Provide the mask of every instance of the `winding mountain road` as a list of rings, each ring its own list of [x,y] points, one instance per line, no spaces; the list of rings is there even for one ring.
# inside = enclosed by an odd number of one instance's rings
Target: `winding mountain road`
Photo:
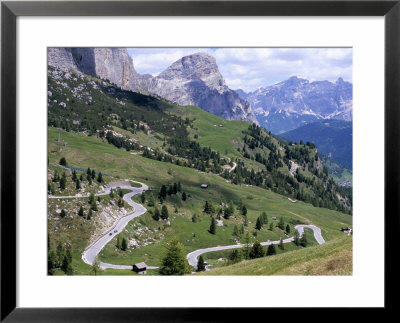
[[[131,181],[141,185],[141,187],[124,186],[118,185],[106,188],[104,193],[97,194],[94,196],[101,196],[109,194],[112,188],[115,189],[124,189],[132,191],[123,196],[124,201],[125,201],[134,208],[134,212],[127,215],[121,218],[99,238],[85,249],[82,255],[82,260],[92,266],[97,256],[107,243],[111,241],[115,235],[121,232],[131,220],[145,213],[147,210],[144,206],[135,202],[131,198],[135,195],[140,194],[148,189],[148,186],[143,183],[135,181]],[[187,254],[186,258],[192,267],[197,267],[198,259],[199,256],[205,253],[216,251],[226,250],[246,247],[246,244],[237,244],[235,245],[219,246],[195,250]],[[304,228],[312,228],[316,241],[320,244],[326,243],[321,233],[321,229],[314,225],[296,225],[294,228],[298,230],[300,238],[304,233]],[[99,262],[99,266],[104,269],[110,268],[113,269],[132,269],[132,265],[121,265]],[[49,198],[82,198],[90,196],[88,195],[80,196],[49,196]],[[261,242],[261,245],[266,246],[272,244],[280,244],[279,240],[275,241]],[[283,243],[289,243],[294,241],[294,236],[283,240]],[[148,266],[147,269],[159,269],[155,266]]]
[[[232,245],[212,247],[203,249],[199,249],[192,252],[187,255],[187,259],[190,265],[197,268],[198,258],[199,256],[205,253],[216,251],[226,250],[246,247],[246,244],[235,244],[237,245]],[[326,243],[322,236],[320,228],[313,225],[296,225],[295,227],[298,231],[301,238],[304,233],[304,228],[309,228],[313,230],[316,241],[320,244]],[[271,244],[278,244],[281,242],[278,240],[276,241],[269,241],[260,243],[263,247]],[[289,237],[291,238],[284,239],[283,242],[284,243],[294,242],[294,237]]]
[[[111,188],[116,189],[124,189],[132,191],[126,194],[122,197],[128,204],[134,208],[134,212],[127,215],[121,218],[102,236],[93,243],[86,248],[82,255],[82,260],[92,266],[97,256],[104,247],[109,242],[113,239],[115,235],[121,232],[131,220],[145,213],[147,210],[144,206],[135,202],[131,198],[135,195],[140,194],[145,191],[148,190],[148,186],[140,182],[133,181],[142,185],[140,188],[129,186],[114,186],[106,189],[106,192],[110,192]],[[110,268],[115,269],[132,269],[132,265],[119,265],[100,262],[99,266],[104,269]],[[152,266],[148,266],[147,269],[156,269],[159,267]],[[98,195],[104,195],[103,193]]]

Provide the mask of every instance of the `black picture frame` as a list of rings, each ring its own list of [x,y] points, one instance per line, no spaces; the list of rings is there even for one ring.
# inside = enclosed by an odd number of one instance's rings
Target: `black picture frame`
[[[243,311],[243,308],[230,309],[226,308],[202,309],[188,308],[124,308],[17,308],[16,272],[17,268],[16,257],[16,175],[16,135],[17,131],[16,116],[16,19],[20,16],[384,16],[385,20],[385,199],[385,309],[392,309],[395,305],[394,296],[390,297],[390,289],[399,285],[398,275],[391,275],[397,253],[393,237],[398,237],[400,196],[399,191],[400,175],[399,171],[400,79],[400,0],[388,1],[274,1],[263,0],[259,1],[103,1],[99,2],[85,1],[62,2],[52,1],[5,1],[1,3],[1,264],[1,322],[129,322],[150,322],[235,321],[239,320],[238,311]],[[252,317],[264,314],[262,309],[252,309]]]

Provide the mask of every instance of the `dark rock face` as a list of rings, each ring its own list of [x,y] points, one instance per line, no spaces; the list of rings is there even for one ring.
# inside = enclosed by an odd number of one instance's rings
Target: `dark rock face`
[[[72,69],[87,74],[111,81],[122,88],[132,90],[138,90],[137,83],[138,75],[134,68],[132,60],[125,48],[49,48],[48,55],[48,64],[62,70],[67,70]]]

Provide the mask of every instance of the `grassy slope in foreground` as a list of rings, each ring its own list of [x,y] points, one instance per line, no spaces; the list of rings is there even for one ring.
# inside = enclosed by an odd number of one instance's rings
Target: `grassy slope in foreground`
[[[285,253],[253,260],[243,261],[234,265],[217,268],[211,271],[201,273],[201,275],[352,275],[352,237],[347,236],[343,236],[327,242],[323,245],[319,245]]]

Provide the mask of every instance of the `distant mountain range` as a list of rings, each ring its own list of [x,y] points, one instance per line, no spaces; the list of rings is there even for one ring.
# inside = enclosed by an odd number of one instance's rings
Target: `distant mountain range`
[[[351,170],[352,168],[352,122],[340,120],[324,120],[322,121],[316,122],[303,126],[291,131],[281,134],[280,136],[293,141],[300,142],[301,139],[305,143],[308,141],[316,144],[318,151],[342,165],[342,166]]]
[[[237,93],[228,87],[218,69],[215,58],[205,53],[198,53],[181,58],[156,77],[147,74],[142,76],[136,72],[132,59],[129,55],[126,48],[49,48],[48,55],[48,65],[63,71],[73,70],[104,79],[108,80],[124,89],[149,94],[155,95],[181,105],[194,105],[228,120],[245,120],[254,123],[258,123],[249,103],[239,97]]]
[[[240,89],[236,91],[240,97],[250,103],[260,125],[275,134],[280,134],[297,128],[304,125],[324,119],[336,119],[348,121],[352,121],[352,84],[340,78],[335,82],[323,81],[310,82],[307,80],[294,76],[285,81],[247,93]]]

